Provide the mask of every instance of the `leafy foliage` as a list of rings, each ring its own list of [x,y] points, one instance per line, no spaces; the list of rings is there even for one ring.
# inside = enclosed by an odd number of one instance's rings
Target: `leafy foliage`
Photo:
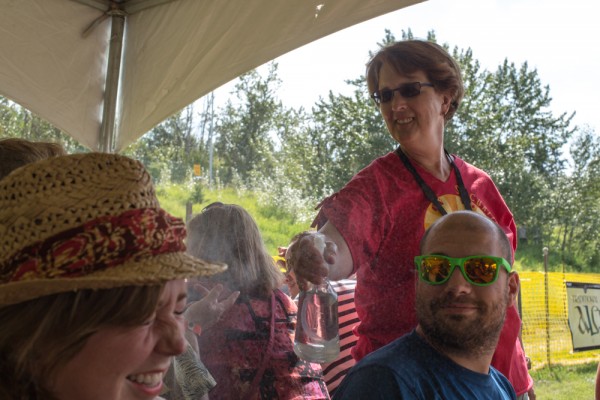
[[[272,63],[268,75],[264,80],[255,69],[241,76],[238,83],[235,87],[237,98],[240,104],[236,104],[229,99],[216,125],[217,140],[216,147],[222,161],[222,167],[220,171],[220,177],[225,184],[231,183],[236,172],[243,181],[248,181],[253,171],[259,171],[264,174],[272,174],[274,166],[273,152],[274,146],[271,137],[277,122],[281,104],[275,98],[273,85],[277,85],[279,81],[276,75],[277,64]]]
[[[54,142],[61,143],[67,152],[85,152],[88,150],[72,138],[36,115],[24,108],[1,96],[0,97],[0,138],[16,137],[34,141]]]
[[[335,190],[339,190],[356,172],[365,167],[375,158],[390,151],[395,147],[395,143],[388,133],[378,111],[368,96],[364,79],[347,82],[355,87],[353,96],[335,95],[330,92],[327,101],[322,100],[313,108],[314,130],[319,133],[319,137],[322,159],[321,164],[328,166],[322,170],[327,174],[327,183]]]
[[[549,184],[565,173],[566,163],[561,150],[574,131],[569,127],[571,118],[564,115],[555,118],[549,110],[550,100],[549,87],[543,87],[535,70],[530,71],[526,62],[519,68],[505,60],[496,72],[480,71],[479,63],[473,59],[472,52],[454,50],[453,55],[459,62],[464,71],[466,92],[464,101],[446,130],[445,142],[448,149],[458,154],[490,174],[513,212],[517,223],[536,233],[539,240],[548,240],[552,232],[552,224],[559,204],[551,201],[554,188]]]
[[[600,272],[600,245],[599,241],[600,223],[600,203],[599,199],[600,189],[600,138],[588,128],[578,131],[571,145],[570,152],[573,158],[573,167],[570,176],[560,175],[557,181],[554,198],[554,202],[558,205],[555,217],[555,233],[553,242],[563,256],[571,258],[569,263],[574,265],[575,270]]]
[[[205,154],[205,150],[199,146],[199,142],[193,131],[193,106],[188,106],[176,114],[155,127],[135,143],[127,148],[124,153],[143,162],[150,172],[156,182],[169,182],[182,183],[189,179],[192,173],[192,165]]]

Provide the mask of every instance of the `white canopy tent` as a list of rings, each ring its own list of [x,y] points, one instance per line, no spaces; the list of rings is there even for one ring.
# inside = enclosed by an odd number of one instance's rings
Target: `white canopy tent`
[[[45,119],[91,149],[102,151],[118,151],[175,112],[218,87],[245,72],[298,47],[342,29],[377,16],[417,3],[424,0],[110,0],[0,0],[0,94],[13,100]]]

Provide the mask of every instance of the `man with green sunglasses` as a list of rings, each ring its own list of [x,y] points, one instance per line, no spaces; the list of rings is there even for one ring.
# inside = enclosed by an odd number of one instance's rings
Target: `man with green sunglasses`
[[[507,272],[511,272],[511,265],[505,258],[486,255],[479,255],[460,258],[449,257],[442,255],[422,255],[415,257],[415,263],[420,279],[432,285],[440,285],[446,283],[450,278],[455,268],[459,268],[466,281],[473,285],[480,286],[489,286],[495,282],[502,267],[506,268]]]
[[[509,381],[490,364],[502,329],[507,309],[515,304],[519,281],[508,260],[512,260],[511,245],[502,229],[493,221],[475,212],[460,211],[448,214],[437,220],[425,233],[421,241],[420,255],[415,258],[416,273],[418,277],[416,289],[416,311],[418,324],[415,330],[367,356],[352,369],[338,389],[333,399],[516,399],[516,395]]]

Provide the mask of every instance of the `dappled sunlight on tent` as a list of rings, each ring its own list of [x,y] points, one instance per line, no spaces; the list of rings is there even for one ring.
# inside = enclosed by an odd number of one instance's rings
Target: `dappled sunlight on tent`
[[[331,0],[290,2],[262,0],[248,1],[162,0],[133,1],[83,0],[21,0],[17,2],[0,0],[0,93],[34,112],[93,150],[118,151],[176,111],[243,73],[300,46],[347,27],[377,16],[417,3],[422,0]]]

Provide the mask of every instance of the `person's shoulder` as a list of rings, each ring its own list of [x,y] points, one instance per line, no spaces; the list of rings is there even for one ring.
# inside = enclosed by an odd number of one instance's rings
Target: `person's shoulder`
[[[356,209],[361,210],[365,210],[374,211],[370,206],[375,202],[381,201],[381,190],[375,190],[375,188],[389,188],[389,190],[396,190],[394,185],[389,183],[397,179],[398,166],[394,164],[394,157],[399,158],[393,153],[389,153],[374,160],[368,165],[355,174],[339,191],[322,202],[322,210],[335,202],[349,202],[353,204],[362,201],[362,205]]]
[[[334,400],[377,400],[400,399],[418,399],[410,380],[405,376],[398,375],[392,370],[385,366],[375,366],[368,369],[360,369],[352,368],[337,388],[332,398]]]
[[[390,152],[382,156],[378,157],[357,173],[355,176],[358,177],[365,175],[375,174],[382,170],[386,171],[392,169],[393,171],[395,166],[399,165],[400,161],[397,155],[393,152]]]
[[[461,173],[465,174],[474,175],[480,177],[485,178],[491,181],[491,178],[487,172],[476,166],[460,158],[459,156],[452,154],[453,159],[455,164],[461,172]]]
[[[369,354],[355,365],[350,371],[336,391],[333,399],[374,399],[405,398],[418,398],[417,393],[416,381],[414,373],[418,374],[419,368],[414,369],[413,360],[406,359],[406,349],[410,347],[412,339],[408,334]]]
[[[516,394],[512,385],[508,379],[501,373],[497,369],[490,365],[490,371],[489,375],[505,393],[503,393],[511,399],[516,399]]]
[[[433,373],[445,369],[447,363],[445,358],[428,344],[414,330],[369,354],[363,359],[368,364],[376,364],[387,365],[399,375],[413,374],[417,371],[429,371]]]
[[[375,164],[380,167],[388,169],[396,167],[401,165],[401,163],[400,159],[396,153],[394,152],[390,152],[386,154],[375,159],[372,164]]]
[[[422,347],[420,340],[414,331],[398,338],[386,345],[365,356],[357,365],[362,365],[366,366],[373,365],[386,365],[395,370],[410,368],[419,359],[414,357],[415,354],[419,354]]]

